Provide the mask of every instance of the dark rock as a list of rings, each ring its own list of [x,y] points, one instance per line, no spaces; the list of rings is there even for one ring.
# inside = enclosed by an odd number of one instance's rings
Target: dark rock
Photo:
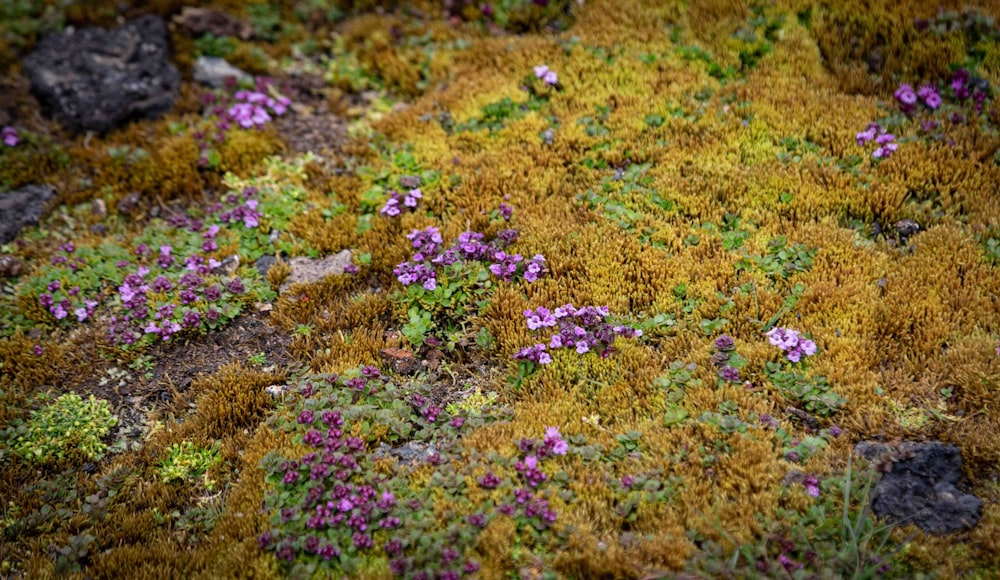
[[[156,117],[167,112],[172,106],[178,94],[180,79],[179,71],[169,61],[166,27],[160,17],[148,15],[111,30],[101,28],[69,29],[61,33],[46,35],[38,44],[35,51],[24,59],[23,68],[31,82],[33,92],[58,120],[76,132],[96,131],[106,132],[132,119]]]
[[[0,277],[17,277],[23,270],[23,263],[16,256],[4,255],[0,257]]]
[[[45,212],[46,205],[55,195],[55,189],[45,185],[29,185],[16,190],[0,194],[0,244],[5,244],[13,240],[24,227],[37,224]]]
[[[905,243],[908,238],[919,232],[921,228],[918,223],[911,219],[904,219],[895,223],[894,227],[899,237],[901,242]]]
[[[95,223],[89,228],[91,233],[98,235],[106,235],[108,230],[104,224],[100,223]]]
[[[277,260],[275,256],[268,255],[264,255],[257,259],[254,264],[256,268],[262,277],[265,277],[267,273],[270,268]]]
[[[879,464],[880,469],[884,472],[871,494],[871,507],[876,516],[901,524],[913,524],[931,534],[949,534],[973,527],[979,522],[983,503],[978,498],[959,489],[963,482],[961,467],[962,458],[958,447],[937,442],[921,443],[908,442],[893,446],[872,442],[861,442],[855,448],[855,453]]]

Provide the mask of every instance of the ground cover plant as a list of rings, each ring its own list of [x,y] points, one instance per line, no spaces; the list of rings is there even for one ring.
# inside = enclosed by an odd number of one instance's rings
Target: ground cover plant
[[[714,578],[990,578],[1000,566],[1000,124],[1000,14],[988,2],[622,1],[381,1],[207,2],[200,11],[171,2],[0,2],[0,204],[29,184],[53,187],[38,220],[0,244],[0,573],[3,577]],[[100,133],[71,135],[38,102],[21,62],[44,34],[67,27],[111,26],[149,12],[168,19],[171,58],[184,80],[170,112]],[[952,489],[979,499],[974,514],[946,535],[924,530],[918,512],[894,519],[875,512],[878,485],[910,456],[902,441],[942,442],[958,449],[963,464]],[[207,87],[193,78],[199,57],[223,58],[247,74]],[[878,458],[863,454],[878,444],[891,450]]]

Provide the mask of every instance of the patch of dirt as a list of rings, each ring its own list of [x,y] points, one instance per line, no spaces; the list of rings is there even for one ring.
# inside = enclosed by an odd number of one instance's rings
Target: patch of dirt
[[[275,119],[275,125],[293,152],[300,153],[310,152],[323,157],[325,152],[334,151],[345,141],[347,134],[347,124],[346,120],[332,113],[329,108],[329,90],[323,78],[313,74],[303,73],[289,75],[278,80],[278,85],[292,101],[289,113]]]
[[[155,400],[168,400],[177,394],[185,392],[197,377],[213,373],[223,366],[232,362],[248,363],[249,357],[262,353],[267,357],[264,366],[275,365],[279,367],[287,365],[290,359],[287,349],[292,337],[267,322],[268,314],[257,312],[239,317],[222,330],[197,337],[185,343],[159,345],[150,350],[149,354],[155,362],[143,384],[136,391],[136,395]]]
[[[80,365],[90,370],[77,380],[67,380],[66,384],[73,384],[73,390],[84,396],[91,394],[109,401],[119,422],[110,438],[119,450],[134,448],[146,432],[148,413],[178,401],[196,378],[212,374],[224,365],[234,362],[249,364],[249,356],[263,354],[267,357],[263,367],[274,365],[279,368],[287,366],[290,358],[287,349],[292,337],[268,323],[268,314],[256,312],[239,317],[222,330],[193,337],[188,340],[155,345],[130,364],[117,364],[102,358],[95,352],[88,352],[84,359],[92,364]]]

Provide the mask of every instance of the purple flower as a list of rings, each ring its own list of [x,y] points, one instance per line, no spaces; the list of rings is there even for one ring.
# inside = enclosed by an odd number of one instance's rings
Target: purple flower
[[[8,147],[14,147],[18,145],[20,141],[18,133],[14,127],[6,126],[0,132],[0,137],[5,145]]]
[[[734,367],[730,365],[726,365],[719,371],[719,375],[724,381],[731,382],[739,382],[740,378],[739,370]]]
[[[34,345],[33,346],[32,351],[35,356],[41,356],[45,353],[43,348],[40,344],[36,344]]]
[[[546,427],[545,435],[543,440],[544,444],[548,447],[550,452],[555,455],[565,455],[568,451],[568,444],[562,437],[557,427]]]
[[[514,355],[514,360],[525,360],[540,364],[549,364],[551,361],[551,357],[545,351],[547,348],[545,344],[540,343],[523,349]]]
[[[894,93],[894,97],[898,102],[902,111],[907,114],[913,111],[914,106],[917,101],[917,94],[909,84],[901,84]]]
[[[530,330],[536,330],[540,328],[556,326],[557,322],[556,319],[547,308],[539,307],[534,311],[529,309],[524,311],[524,315],[527,319],[527,325]]]
[[[918,96],[929,109],[935,110],[943,103],[936,88],[931,85],[923,85],[918,92]]]
[[[545,271],[545,259],[541,254],[537,254],[527,262],[524,274],[524,279],[530,283],[536,281],[539,275]]]
[[[856,134],[856,138],[858,145],[863,145],[875,139],[876,136],[881,129],[881,127],[876,123],[870,123],[865,130]]]
[[[956,98],[960,100],[964,100],[968,98],[970,93],[970,86],[971,76],[967,70],[963,69],[957,69],[953,74],[950,86]]]
[[[421,200],[423,196],[420,189],[414,188],[409,191],[406,195],[403,201],[405,206],[409,208],[414,208],[417,206],[419,198]]]
[[[551,70],[545,65],[534,66],[534,71],[535,77],[542,80],[546,85],[555,86],[558,82],[558,77],[555,71]]]
[[[804,479],[803,484],[805,487],[808,494],[813,497],[818,497],[820,492],[819,485],[819,479],[812,475],[809,475]]]
[[[498,211],[500,215],[504,221],[508,221],[511,219],[513,211],[513,207],[505,203],[501,203]]]
[[[205,289],[204,296],[207,301],[212,302],[219,300],[221,297],[221,290],[220,286],[216,284]]]
[[[727,335],[722,335],[716,339],[714,344],[716,349],[726,352],[731,351],[735,349],[735,341],[731,336]]]
[[[394,217],[400,214],[398,193],[394,192],[390,192],[391,197],[385,202],[379,213],[386,216]]]
[[[243,283],[240,278],[236,277],[229,282],[227,286],[228,291],[233,294],[241,294],[245,292],[245,288]]]
[[[486,489],[493,489],[499,486],[501,482],[500,478],[491,472],[488,472],[477,480],[480,486]]]
[[[881,159],[888,158],[891,154],[897,150],[897,144],[893,143],[887,143],[881,147],[877,149],[872,153],[873,157],[877,159]]]

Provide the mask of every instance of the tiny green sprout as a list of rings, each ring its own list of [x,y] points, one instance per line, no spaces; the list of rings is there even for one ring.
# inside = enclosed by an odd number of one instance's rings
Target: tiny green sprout
[[[298,324],[293,332],[297,336],[310,336],[314,328],[312,324]]]
[[[268,360],[266,354],[262,352],[248,356],[248,360],[253,364],[262,366],[267,364]]]

